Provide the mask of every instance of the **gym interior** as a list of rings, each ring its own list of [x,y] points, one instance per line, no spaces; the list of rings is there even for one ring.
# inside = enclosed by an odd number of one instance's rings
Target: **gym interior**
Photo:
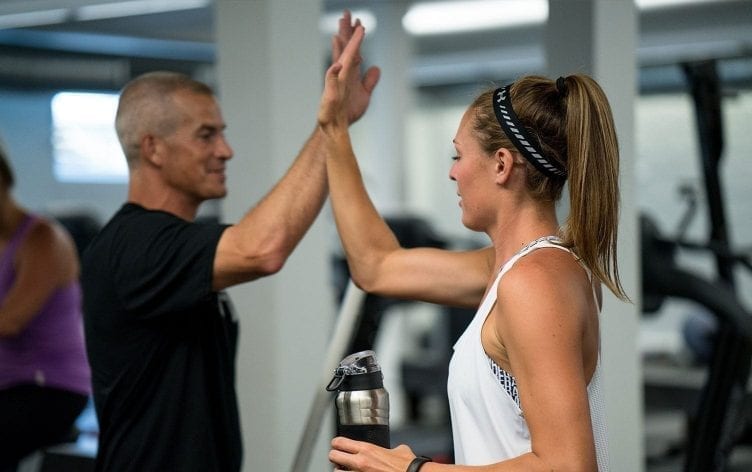
[[[621,151],[620,272],[632,305],[606,296],[601,325],[611,464],[617,471],[752,471],[752,422],[749,380],[752,326],[752,132],[752,3],[748,0],[306,0],[186,0],[130,2],[115,0],[3,0],[0,4],[0,131],[17,175],[16,195],[34,210],[61,220],[81,249],[125,199],[127,170],[112,127],[118,90],[134,75],[161,68],[183,72],[212,85],[220,97],[235,157],[228,166],[228,198],[203,204],[199,217],[234,222],[284,171],[313,127],[336,18],[346,7],[367,26],[364,61],[382,68],[382,78],[367,115],[352,128],[354,146],[373,201],[405,246],[480,247],[487,241],[462,227],[453,184],[448,177],[455,129],[470,98],[491,83],[508,83],[524,73],[555,76],[580,71],[595,76],[611,100]],[[331,374],[331,357],[371,348],[379,358],[389,396],[392,445],[408,443],[417,453],[451,461],[452,449],[446,400],[446,372],[452,346],[473,313],[434,305],[404,302],[360,294],[351,286],[330,210],[326,207],[282,272],[272,278],[230,289],[242,322],[237,381],[247,470],[331,470],[325,455],[333,432],[333,414],[311,414]],[[88,407],[70,437],[29,457],[22,465],[23,472],[91,471],[97,436],[96,416]],[[337,331],[339,318],[351,314],[355,321],[350,332]],[[304,454],[304,467],[294,464]]]

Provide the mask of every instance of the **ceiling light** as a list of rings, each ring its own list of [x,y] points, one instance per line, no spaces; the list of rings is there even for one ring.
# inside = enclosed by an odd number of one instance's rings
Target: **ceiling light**
[[[333,13],[327,13],[322,15],[319,22],[319,30],[323,33],[329,35],[337,34],[339,26],[338,22],[342,15],[341,11]],[[364,27],[367,33],[372,33],[376,30],[377,22],[375,15],[367,10],[351,10],[351,16],[353,20],[359,19]]]
[[[93,0],[87,0],[87,4],[76,4],[70,1],[66,2],[57,2],[58,8],[52,8],[23,11],[24,8],[32,9],[34,5],[16,3],[0,5],[0,11],[4,12],[0,17],[0,29],[19,28],[60,23],[71,21],[81,21],[132,16],[203,8],[211,5],[212,0],[137,0],[115,1],[110,0],[98,3]],[[52,1],[43,5],[54,5]],[[38,4],[38,8],[43,4]]]
[[[203,8],[209,6],[211,0],[132,0],[116,2],[88,5],[75,8],[76,19],[81,21],[142,15],[184,10]]]
[[[646,10],[675,7],[684,6],[692,4],[708,3],[720,1],[725,1],[723,0],[635,0],[637,7],[642,10]]]
[[[453,1],[417,3],[409,8],[403,20],[403,27],[410,33],[416,35],[423,35],[443,33],[455,33],[527,25],[546,22],[548,14],[548,0],[469,0],[467,1]]]
[[[68,10],[64,8],[54,9],[21,13],[16,13],[0,15],[0,29],[24,27],[36,26],[49,24],[60,23],[65,21],[69,14]]]

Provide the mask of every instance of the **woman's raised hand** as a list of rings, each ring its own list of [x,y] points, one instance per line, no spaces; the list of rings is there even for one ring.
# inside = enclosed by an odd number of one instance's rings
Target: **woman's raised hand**
[[[332,39],[332,65],[327,71],[325,79],[325,87],[321,101],[318,119],[320,127],[336,126],[346,126],[360,118],[365,112],[369,104],[372,93],[379,79],[380,73],[378,67],[370,67],[362,76],[360,69],[362,58],[360,54],[360,49],[365,33],[364,29],[359,20],[352,22],[350,12],[345,10],[342,17],[339,21],[339,32]]]

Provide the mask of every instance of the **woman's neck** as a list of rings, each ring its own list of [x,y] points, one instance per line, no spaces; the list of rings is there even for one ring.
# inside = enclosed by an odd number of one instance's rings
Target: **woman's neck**
[[[542,237],[549,236],[555,236],[559,234],[559,227],[553,206],[537,206],[519,207],[508,213],[509,217],[500,222],[493,230],[493,234],[489,234],[494,245],[497,265],[503,264],[526,245]]]

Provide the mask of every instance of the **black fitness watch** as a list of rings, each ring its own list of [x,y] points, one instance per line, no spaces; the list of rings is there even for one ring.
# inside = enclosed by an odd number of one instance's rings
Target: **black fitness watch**
[[[421,467],[427,462],[431,462],[433,460],[426,456],[416,456],[411,462],[408,466],[406,472],[418,472]]]

